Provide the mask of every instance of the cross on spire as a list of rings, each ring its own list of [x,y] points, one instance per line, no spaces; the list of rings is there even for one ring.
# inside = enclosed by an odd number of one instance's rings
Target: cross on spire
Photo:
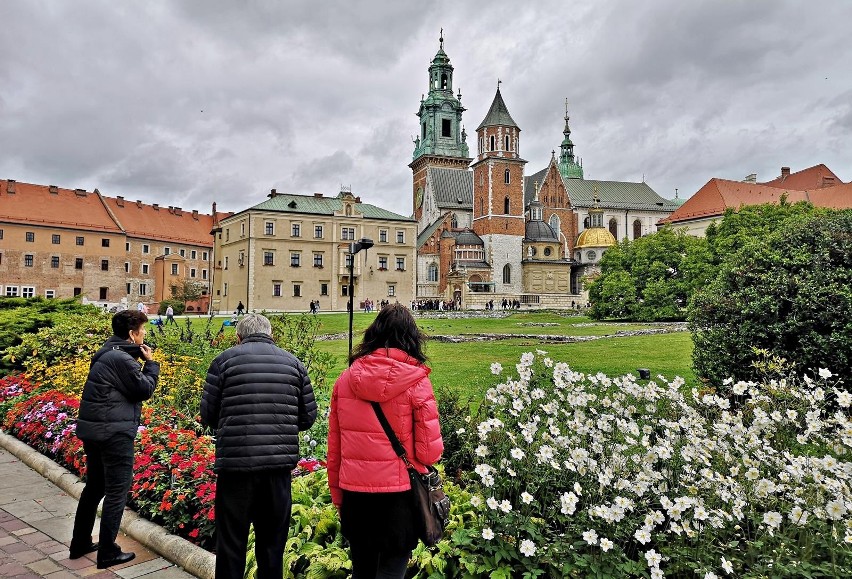
[[[499,92],[500,86],[500,85],[502,81],[498,78],[497,83],[497,88]]]
[[[440,49],[443,49],[443,40],[444,42],[443,35],[443,28],[441,28],[440,31],[440,35],[439,39],[440,45]]]

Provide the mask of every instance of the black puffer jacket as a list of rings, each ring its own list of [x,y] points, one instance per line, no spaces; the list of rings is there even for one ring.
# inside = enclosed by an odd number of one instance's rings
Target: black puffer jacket
[[[215,471],[257,471],[273,469],[293,469],[299,458],[299,431],[310,429],[316,418],[317,408],[311,383],[304,365],[292,354],[277,347],[271,338],[263,334],[253,334],[215,358],[208,371],[201,403],[201,421],[216,431]]]
[[[134,356],[138,355],[139,347],[120,337],[111,336],[93,357],[88,376],[83,389],[76,429],[77,437],[84,441],[102,442],[119,433],[135,438],[140,421],[141,403],[152,396],[157,384],[159,373],[159,363],[147,360],[142,367]]]

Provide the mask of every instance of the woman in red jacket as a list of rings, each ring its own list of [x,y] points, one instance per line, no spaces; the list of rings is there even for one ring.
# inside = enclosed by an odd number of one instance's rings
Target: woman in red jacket
[[[340,514],[342,531],[350,544],[354,579],[400,579],[404,577],[411,551],[418,541],[409,476],[404,463],[394,451],[370,404],[378,401],[386,417],[405,450],[410,462],[421,472],[440,458],[443,448],[436,402],[422,348],[425,338],[408,309],[395,303],[384,308],[365,332],[363,341],[351,354],[349,367],[335,382],[331,403],[328,442],[328,478],[332,499]]]

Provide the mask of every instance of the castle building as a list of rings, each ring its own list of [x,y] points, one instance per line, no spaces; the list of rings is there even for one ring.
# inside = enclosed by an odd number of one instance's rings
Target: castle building
[[[206,312],[210,290],[213,240],[210,233],[214,217],[194,211],[188,212],[178,207],[166,207],[104,196],[96,189],[91,192],[0,179],[0,295],[8,297],[29,297],[66,298],[78,296],[98,305],[134,307],[140,301],[153,310],[160,301],[171,297],[171,287],[186,279],[202,284],[204,297],[189,307]]]
[[[363,307],[364,300],[370,300],[377,308],[382,301],[410,303],[414,296],[416,224],[414,220],[363,202],[346,188],[336,196],[283,194],[272,188],[267,200],[221,219],[214,225],[215,257],[213,311],[233,312],[241,302],[247,310],[292,311],[309,311],[311,302],[319,301],[320,311],[347,310],[350,281],[350,244],[363,238],[372,239],[374,247],[356,254],[352,268],[354,308]]]
[[[547,167],[527,177],[525,160],[521,155],[521,128],[511,116],[501,93],[499,80],[494,100],[476,131],[476,157],[471,157],[462,117],[461,92],[453,93],[453,69],[440,38],[440,48],[428,67],[429,93],[421,98],[419,112],[420,126],[411,161],[414,215],[417,222],[417,300],[451,300],[471,308],[482,308],[490,301],[515,300],[530,307],[569,307],[571,303],[585,300],[582,280],[606,249],[600,243],[637,238],[655,231],[658,221],[670,215],[679,205],[658,195],[645,183],[585,180],[582,163],[575,154],[567,110],[558,159],[554,150]],[[585,229],[595,229],[595,234],[579,239]],[[575,252],[579,241],[584,251]]]

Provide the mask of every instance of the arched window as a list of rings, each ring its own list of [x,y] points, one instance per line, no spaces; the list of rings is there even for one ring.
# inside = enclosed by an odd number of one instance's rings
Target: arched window
[[[490,149],[488,150],[492,151],[496,150],[496,143],[495,136],[492,135],[490,138]]]
[[[510,138],[507,134],[504,138],[504,150],[509,151],[510,149]]]
[[[445,91],[448,87],[448,79],[446,73],[441,74],[441,88]]]
[[[510,284],[511,282],[511,268],[510,264],[506,264],[503,268],[503,283],[506,284]]]
[[[617,241],[618,238],[618,229],[617,222],[615,218],[611,218],[609,221],[609,230],[610,232]]]
[[[433,263],[428,266],[428,282],[438,282],[438,268],[436,264]]]
[[[510,212],[510,203],[508,195],[504,200],[504,214],[508,215]]]
[[[455,214],[452,214],[451,219],[451,226],[453,229],[457,229],[458,227],[458,223],[457,218]]]
[[[584,229],[588,229],[590,226],[590,217],[588,216],[587,215],[584,219],[583,223]]]
[[[560,233],[560,220],[557,214],[553,214],[549,220],[549,224],[558,237]]]
[[[509,185],[511,181],[511,177],[510,170],[507,168],[504,173],[504,183]]]
[[[641,221],[637,218],[633,223],[633,238],[634,240],[639,238],[642,236],[641,227]]]

